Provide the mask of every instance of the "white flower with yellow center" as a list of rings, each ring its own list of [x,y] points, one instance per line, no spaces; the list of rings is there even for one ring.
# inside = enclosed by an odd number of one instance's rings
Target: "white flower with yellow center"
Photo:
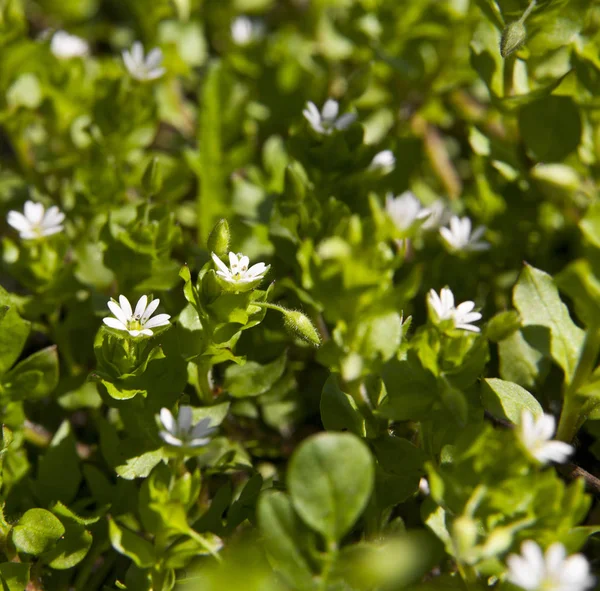
[[[460,252],[471,252],[487,250],[490,247],[489,243],[479,240],[486,230],[485,226],[480,226],[472,232],[472,222],[468,217],[460,218],[453,216],[450,220],[449,227],[440,228],[439,232],[443,240],[449,251],[453,253]]]
[[[339,111],[339,103],[333,99],[327,99],[320,113],[314,102],[308,101],[306,107],[303,111],[303,115],[313,129],[318,133],[326,135],[332,134],[334,130],[343,130],[350,126],[356,119],[356,115],[351,113],[347,113],[338,117]]]
[[[428,294],[427,300],[433,320],[437,324],[449,323],[451,328],[461,329],[473,332],[480,332],[480,328],[472,324],[472,323],[481,319],[482,315],[478,312],[472,312],[475,307],[475,303],[471,301],[466,301],[455,307],[455,302],[453,293],[449,288],[443,287],[439,295],[432,288]]]
[[[145,57],[142,42],[137,41],[133,43],[131,50],[127,50],[123,51],[122,55],[124,63],[130,75],[137,80],[142,81],[147,81],[154,80],[161,77],[167,71],[161,66],[163,59],[163,54],[161,48],[153,48]]]
[[[259,283],[264,277],[270,267],[261,262],[255,264],[251,267],[248,266],[250,262],[248,257],[238,253],[229,252],[229,267],[223,263],[215,253],[210,254],[217,268],[216,275],[223,281],[230,286],[234,287],[239,291],[244,291],[253,287]]]
[[[521,416],[521,421],[516,430],[519,439],[529,454],[542,464],[551,462],[564,463],[573,452],[574,448],[566,442],[552,440],[555,430],[556,424],[554,416],[548,414],[544,414],[536,418],[529,410],[523,409]]]
[[[15,211],[9,211],[7,218],[8,224],[18,231],[21,238],[25,240],[38,239],[52,235],[62,231],[64,227],[62,224],[65,218],[65,214],[61,212],[57,206],[52,206],[46,210],[42,204],[30,201],[26,201],[23,213]]]
[[[389,174],[394,168],[396,164],[396,160],[394,155],[391,150],[384,150],[377,153],[373,158],[368,168],[369,170],[383,174]]]
[[[594,585],[595,579],[591,576],[588,560],[581,554],[575,554],[568,557],[564,545],[558,542],[551,545],[544,554],[538,544],[531,540],[526,540],[521,547],[521,555],[512,554],[507,558],[508,572],[507,577],[508,581],[526,591],[585,591]]]
[[[210,425],[211,419],[207,417],[201,420],[195,425],[192,424],[192,408],[189,406],[181,406],[176,420],[172,413],[166,408],[162,408],[159,416],[164,429],[159,432],[160,437],[169,445],[174,447],[193,448],[197,448],[207,445],[210,441],[210,435],[215,431],[216,427]]]
[[[134,312],[128,299],[124,295],[119,295],[119,305],[112,298],[107,304],[109,309],[114,314],[115,318],[107,317],[103,319],[104,324],[114,329],[128,332],[133,337],[153,335],[153,328],[169,325],[170,314],[159,314],[151,319],[151,316],[156,310],[160,302],[160,299],[154,299],[148,305],[148,299],[145,294],[138,300]]]
[[[430,210],[423,207],[419,199],[410,191],[406,191],[397,197],[390,193],[386,194],[385,210],[398,230],[405,232],[409,230],[417,223],[427,219],[430,214]]]

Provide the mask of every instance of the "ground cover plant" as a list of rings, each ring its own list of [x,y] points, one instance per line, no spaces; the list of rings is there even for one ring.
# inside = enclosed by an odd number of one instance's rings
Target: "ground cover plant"
[[[600,110],[600,3],[589,0],[0,0],[0,587],[5,591],[187,590],[416,591],[582,591],[596,587],[599,568],[600,422]]]

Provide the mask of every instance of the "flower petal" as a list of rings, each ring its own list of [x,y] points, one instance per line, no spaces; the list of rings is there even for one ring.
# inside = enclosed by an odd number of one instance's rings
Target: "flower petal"
[[[114,329],[120,330],[127,331],[127,327],[121,322],[115,318],[109,317],[105,317],[107,318],[103,318],[103,322],[108,326]]]
[[[180,432],[189,433],[191,428],[192,420],[192,409],[190,406],[184,405],[180,407],[178,416],[177,425]]]
[[[141,319],[143,316],[147,306],[147,299],[148,301],[147,295],[142,295],[139,299],[136,305],[133,315],[135,319]]]
[[[330,122],[334,120],[337,116],[339,111],[339,105],[337,101],[333,99],[328,99],[325,103],[322,109],[321,114],[322,118]]]
[[[160,411],[160,419],[163,425],[167,431],[171,432],[175,432],[175,420],[171,412],[167,408],[163,407]]]
[[[166,314],[160,314],[150,319],[143,324],[144,329],[149,329],[161,326],[168,325],[169,323],[170,315]]]
[[[126,316],[129,321],[132,317],[133,313],[131,305],[128,299],[123,295],[119,295],[119,303],[121,308],[123,312]]]
[[[111,300],[106,304],[115,317],[124,325],[128,324],[129,319],[117,303]]]
[[[169,445],[176,447],[182,447],[184,444],[184,442],[170,433],[164,431],[160,431],[159,436]]]
[[[25,216],[19,212],[15,211],[9,211],[7,217],[7,223],[12,227],[20,232],[25,231],[31,230],[31,224]]]
[[[227,276],[231,274],[229,269],[221,260],[215,253],[211,253],[211,258],[212,256],[213,261],[220,271]],[[219,271],[217,271],[217,274],[219,274]]]
[[[140,319],[141,324],[145,326],[147,325],[148,320],[156,310],[160,303],[160,299],[156,298],[149,303]]]

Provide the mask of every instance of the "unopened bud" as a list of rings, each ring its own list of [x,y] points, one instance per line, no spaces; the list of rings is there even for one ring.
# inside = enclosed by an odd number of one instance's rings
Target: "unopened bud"
[[[520,48],[526,40],[527,34],[526,28],[522,20],[520,20],[509,24],[505,28],[502,34],[500,46],[500,52],[502,57],[505,58],[511,55],[512,53]]]
[[[214,270],[210,269],[203,276],[201,280],[201,293],[202,301],[206,304],[210,304],[222,294],[223,290],[221,286]]]
[[[471,518],[463,515],[455,519],[452,528],[452,535],[456,548],[458,556],[463,558],[469,555],[476,544],[478,533],[477,523]]]
[[[287,310],[282,310],[286,329],[303,339],[305,341],[315,346],[319,346],[321,342],[320,336],[315,327],[307,316],[299,311]]]
[[[225,255],[228,253],[230,240],[230,231],[228,223],[226,219],[219,220],[210,233],[207,242],[208,251],[216,253],[215,254],[220,257]]]
[[[163,183],[161,167],[157,157],[153,157],[145,169],[142,179],[142,188],[148,197],[154,196],[160,192]]]

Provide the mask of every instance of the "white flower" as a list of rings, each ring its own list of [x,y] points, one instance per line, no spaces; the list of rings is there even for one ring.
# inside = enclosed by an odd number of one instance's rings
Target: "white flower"
[[[210,426],[211,419],[207,417],[198,422],[196,425],[192,425],[192,408],[189,406],[180,406],[178,417],[176,420],[167,408],[162,408],[160,412],[160,420],[165,429],[159,432],[160,437],[169,445],[177,447],[183,447],[192,448],[204,446],[211,441],[209,436],[217,428]]]
[[[119,295],[119,306],[114,300],[110,300],[107,304],[109,308],[116,318],[108,317],[103,319],[104,324],[114,329],[126,331],[133,337],[137,337],[141,335],[152,336],[153,334],[152,328],[169,325],[170,314],[160,314],[151,319],[151,317],[160,303],[160,299],[154,299],[148,304],[148,298],[144,294],[138,301],[134,312],[129,301],[125,296]]]
[[[132,77],[141,81],[147,81],[159,78],[165,73],[165,69],[161,65],[163,58],[163,54],[160,48],[153,48],[145,57],[143,45],[140,41],[134,42],[130,51],[124,50],[122,55],[125,66]]]
[[[319,133],[327,135],[331,134],[335,130],[343,130],[350,126],[356,119],[356,114],[348,113],[338,117],[339,110],[339,106],[338,102],[332,99],[327,99],[320,113],[314,102],[307,101],[306,107],[303,111],[303,115],[314,130]]]
[[[383,174],[387,174],[393,170],[396,164],[396,160],[392,151],[390,150],[384,150],[377,153],[373,158],[368,168],[369,170],[381,172]]]
[[[551,439],[555,432],[555,420],[554,416],[547,414],[543,414],[536,419],[532,413],[528,410],[524,409],[521,415],[521,421],[516,430],[518,436],[522,444],[533,457],[543,464],[547,463],[551,461],[562,463],[573,453],[574,449],[571,445],[561,441],[553,441]]]
[[[22,239],[37,239],[55,234],[62,231],[64,227],[62,224],[65,218],[65,214],[61,212],[57,206],[52,206],[46,210],[42,204],[30,201],[26,201],[23,214],[16,211],[9,211],[7,218],[8,224],[17,230]]]
[[[439,229],[442,238],[451,252],[455,252],[462,251],[466,252],[487,250],[490,246],[487,242],[478,240],[486,230],[485,226],[480,226],[472,232],[472,225],[471,221],[468,217],[460,218],[453,216],[450,220],[449,228],[444,227]]]
[[[269,267],[261,262],[255,264],[249,268],[249,258],[240,253],[236,254],[230,251],[229,256],[230,269],[223,263],[215,253],[211,253],[212,258],[218,269],[216,273],[221,279],[230,284],[239,288],[247,287],[262,280]]]
[[[230,30],[231,36],[236,44],[242,46],[247,45],[254,41],[259,39],[263,35],[264,29],[262,23],[254,21],[246,16],[239,16],[231,23]]]
[[[454,296],[452,292],[449,288],[443,287],[439,296],[434,289],[430,289],[427,300],[436,323],[440,323],[446,321],[451,321],[454,328],[461,329],[473,332],[480,332],[480,328],[471,324],[481,319],[482,315],[477,312],[473,312],[475,305],[473,301],[466,301],[455,307],[454,302]]]
[[[593,576],[591,576],[588,561],[582,554],[575,554],[567,558],[565,547],[559,542],[552,544],[546,551],[544,556],[538,544],[532,540],[524,541],[521,547],[521,555],[512,554],[507,558],[508,572],[507,577],[509,581],[527,591],[584,591],[594,585],[595,581]]]
[[[426,219],[430,214],[429,209],[423,207],[419,199],[411,191],[406,191],[396,198],[390,192],[386,196],[385,210],[388,214],[397,228],[402,231],[407,231],[418,221]]]
[[[54,32],[50,44],[50,49],[54,56],[61,59],[67,59],[77,57],[82,57],[88,54],[89,50],[89,45],[84,39],[61,30]]]
[[[430,486],[428,481],[426,477],[421,477],[421,478],[418,485],[419,492],[424,496],[429,496],[431,491],[430,490]]]
[[[426,208],[431,212],[429,216],[422,225],[422,228],[429,231],[438,229],[449,221],[450,212],[444,200],[442,199],[437,199]]]

